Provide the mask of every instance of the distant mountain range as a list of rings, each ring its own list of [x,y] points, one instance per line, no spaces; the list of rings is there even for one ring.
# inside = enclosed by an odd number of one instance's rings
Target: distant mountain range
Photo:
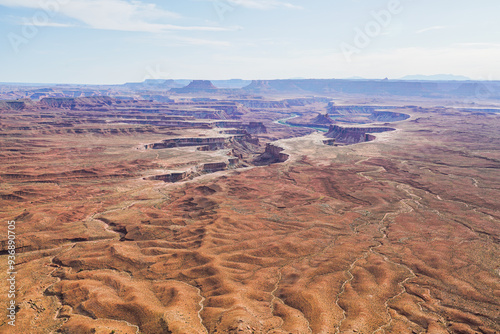
[[[414,96],[432,98],[479,98],[500,99],[500,81],[469,81],[447,80],[443,81],[437,80],[373,80],[311,79],[306,80],[255,80],[249,85],[243,88],[244,91],[255,94],[266,93],[301,93],[305,94],[309,93],[322,94],[356,94],[386,96]]]
[[[168,91],[172,93],[182,93],[211,92],[215,93],[220,89],[232,89],[236,92],[247,94],[291,93],[312,94],[355,94],[385,96],[410,96],[432,98],[476,98],[500,99],[500,81],[472,81],[465,77],[450,75],[439,75],[427,76],[415,75],[393,80],[385,79],[302,79],[268,80],[256,80],[250,81],[238,79],[228,80],[196,80],[192,81],[186,80],[148,80],[142,83],[131,83],[123,85],[133,89],[146,90],[152,89]]]
[[[408,75],[404,77],[400,78],[400,80],[422,81],[466,81],[471,80],[471,79],[465,76],[456,75],[448,74],[438,74],[434,75]]]
[[[155,87],[158,88],[181,88],[186,86],[190,84],[193,80],[189,79],[148,79],[143,82],[135,83],[127,83],[124,85],[133,88]],[[252,82],[251,80],[233,79],[228,80],[211,80],[211,82],[215,87],[223,89],[237,89],[242,88],[248,85]]]
[[[417,81],[472,81],[472,79],[468,77],[464,76],[449,74],[436,74],[434,75],[408,75],[398,79],[391,79],[394,80]],[[379,79],[368,79],[363,77],[357,76],[349,77],[344,80],[381,80]]]

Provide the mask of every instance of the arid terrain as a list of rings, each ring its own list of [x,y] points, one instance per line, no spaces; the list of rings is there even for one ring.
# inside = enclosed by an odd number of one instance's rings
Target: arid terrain
[[[281,83],[252,82],[246,89],[218,89],[209,82],[196,81],[187,87],[158,87],[109,89],[108,94],[61,93],[2,89],[3,96],[20,100],[0,100],[0,217],[2,222],[0,268],[0,299],[4,311],[7,306],[8,221],[16,221],[16,327],[12,327],[5,316],[0,317],[0,333],[130,333],[217,334],[230,333],[262,334],[409,333],[500,333],[500,101],[459,102],[468,89],[453,88],[462,95],[437,96],[403,96],[415,86],[381,95],[353,93],[280,91]]]

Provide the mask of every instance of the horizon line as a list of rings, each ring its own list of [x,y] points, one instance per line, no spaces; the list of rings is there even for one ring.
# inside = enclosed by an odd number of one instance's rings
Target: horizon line
[[[211,82],[236,80],[247,81],[287,81],[310,80],[334,80],[357,81],[389,81],[422,82],[498,82],[499,80],[469,79],[406,79],[402,78],[323,78],[285,78],[263,79],[245,79],[241,78],[221,79],[188,79],[184,78],[152,79],[146,79],[142,81],[133,81],[118,83],[75,83],[61,82],[57,83],[43,82],[0,82],[0,85],[36,85],[59,86],[122,86],[128,84],[142,84],[148,81],[211,81]]]

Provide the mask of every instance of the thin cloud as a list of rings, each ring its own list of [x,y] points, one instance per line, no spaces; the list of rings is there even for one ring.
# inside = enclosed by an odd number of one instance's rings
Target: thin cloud
[[[184,44],[192,45],[205,46],[227,47],[231,47],[231,43],[230,43],[226,41],[217,41],[205,39],[201,39],[195,38],[183,37],[175,36],[170,39],[176,40]]]
[[[265,10],[283,7],[291,9],[303,9],[303,7],[292,4],[288,2],[284,2],[276,0],[226,0],[231,4],[235,6],[240,6],[253,9]]]
[[[54,22],[40,22],[36,23],[36,26],[41,27],[51,27],[62,28],[75,27],[75,25],[62,23]],[[31,23],[24,23],[24,25],[31,25]]]
[[[94,29],[125,31],[146,32],[156,33],[168,31],[220,31],[235,30],[235,28],[225,28],[213,26],[188,26],[176,25],[163,22],[181,18],[179,14],[161,9],[154,4],[149,4],[139,1],[113,0],[73,0],[69,1],[63,0],[58,7],[56,14],[60,14],[83,23],[87,26]],[[40,0],[0,0],[0,5],[11,7],[20,7],[44,10],[40,7]]]
[[[50,27],[62,28],[75,27],[76,27],[76,25],[68,23],[49,21],[51,20],[45,20],[47,21],[37,19],[33,19],[33,17],[27,17],[9,16],[8,19],[9,24],[19,25],[24,26]]]
[[[453,44],[459,47],[470,48],[474,48],[489,49],[493,48],[496,49],[500,49],[500,43],[485,43],[478,42],[474,43],[459,43]]]
[[[416,31],[417,34],[419,34],[431,31],[444,29],[447,27],[443,26],[434,26],[426,28]]]

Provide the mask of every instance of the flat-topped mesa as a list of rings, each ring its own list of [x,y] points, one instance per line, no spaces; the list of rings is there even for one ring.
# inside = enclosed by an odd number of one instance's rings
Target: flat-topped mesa
[[[207,80],[193,80],[190,84],[182,88],[173,88],[170,90],[171,92],[180,93],[205,92],[214,92],[218,90],[218,88],[213,85],[211,81]]]
[[[180,147],[198,147],[198,151],[211,151],[223,149],[243,147],[251,151],[253,149],[252,145],[259,146],[259,138],[254,138],[244,130],[240,133],[236,133],[230,136],[224,137],[214,137],[208,138],[204,137],[184,138],[177,138],[167,139],[160,142],[144,145],[144,149],[166,149]]]
[[[194,80],[187,86],[183,88],[194,90],[215,90],[218,88],[214,86],[211,81],[207,80]]]
[[[223,148],[225,144],[229,141],[229,138],[222,137],[220,138],[180,138],[168,139],[158,143],[149,144],[144,147],[147,149],[164,149],[177,147],[198,146],[208,146],[212,150],[218,148],[218,149]]]
[[[341,127],[337,125],[331,125],[328,132],[324,135],[326,137],[335,139],[335,142],[341,144],[347,144],[347,145],[365,142],[374,140],[375,136],[371,135],[371,133],[378,133],[390,131],[395,131],[395,128],[383,127],[371,127],[367,128],[345,127]]]

